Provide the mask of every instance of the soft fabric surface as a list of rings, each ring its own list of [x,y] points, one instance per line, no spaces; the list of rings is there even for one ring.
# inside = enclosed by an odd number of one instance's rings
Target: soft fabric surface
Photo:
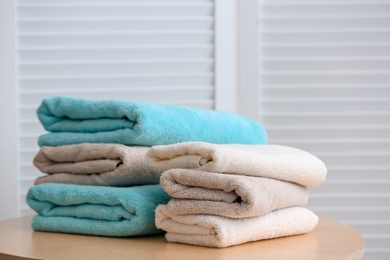
[[[146,154],[146,158],[151,165],[164,170],[176,168],[191,169],[213,172],[227,173],[241,175],[264,177],[293,182],[306,187],[316,187],[322,184],[326,178],[327,170],[324,163],[320,159],[305,151],[291,147],[278,145],[249,145],[229,144],[221,145],[202,142],[186,142],[176,144],[156,146],[152,147]]]
[[[123,100],[99,100],[85,99],[62,96],[45,98],[37,111],[38,118],[46,130],[52,133],[41,135],[38,142],[39,146],[55,146],[88,142],[93,143],[118,143],[128,145],[150,146],[160,144],[169,144],[187,141],[204,141],[212,143],[230,143],[261,144],[266,143],[267,138],[265,129],[258,123],[245,117],[232,113],[168,105],[136,102]]]
[[[47,175],[37,178],[34,184],[48,183],[52,182],[57,183],[63,183],[108,186],[132,186],[146,184],[158,184],[162,171],[148,165],[145,159],[145,155],[150,147],[128,146],[117,144],[103,144],[81,143],[83,144],[67,145],[54,147],[48,146],[41,147],[33,162],[39,170]]]
[[[212,173],[194,170],[176,169],[172,169],[164,172],[161,176],[161,185],[167,193],[173,197],[167,204],[167,208],[171,215],[202,214],[216,215],[234,218],[243,218],[263,215],[274,210],[294,206],[305,206],[308,201],[308,194],[307,189],[299,185],[291,183],[268,178],[234,175],[228,174]]]
[[[206,215],[172,215],[165,205],[159,205],[156,210],[156,223],[157,227],[167,231],[166,238],[167,242],[174,242],[186,244],[210,247],[217,247],[221,248],[253,241],[301,234],[311,232],[318,223],[318,217],[311,211],[305,208],[299,207],[293,207],[274,211],[262,216],[249,218],[235,219],[218,216]]]
[[[40,215],[33,217],[32,228],[36,231],[42,231],[55,232],[118,237],[135,236],[156,234],[162,232],[155,225],[155,210],[158,205],[167,203],[170,198],[168,194],[162,189],[160,185],[151,185],[137,186],[124,188],[48,183],[31,187],[27,195],[26,201],[31,208]]]

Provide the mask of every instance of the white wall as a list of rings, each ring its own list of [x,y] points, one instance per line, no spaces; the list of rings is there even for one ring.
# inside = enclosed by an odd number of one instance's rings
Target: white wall
[[[18,145],[17,140],[18,135],[17,122],[16,99],[16,87],[15,83],[16,79],[15,56],[16,55],[15,34],[15,14],[14,1],[10,0],[0,1],[0,92],[0,102],[1,106],[0,113],[0,117],[2,121],[1,125],[0,138],[1,147],[0,152],[0,163],[1,167],[0,174],[0,220],[11,218],[18,215],[18,201],[17,182],[18,178],[17,159],[17,149]]]

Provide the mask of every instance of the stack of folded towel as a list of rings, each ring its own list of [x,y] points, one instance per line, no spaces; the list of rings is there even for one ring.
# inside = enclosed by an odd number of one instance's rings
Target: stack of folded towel
[[[166,241],[212,247],[225,247],[258,240],[294,235],[310,232],[318,224],[318,217],[304,206],[308,201],[308,193],[307,189],[319,186],[325,179],[327,171],[323,162],[310,153],[290,147],[277,145],[221,145],[202,142],[186,142],[177,144],[154,146],[146,153],[146,158],[151,166],[164,170],[161,176],[161,184],[164,189],[172,198],[167,204],[158,206],[156,210],[156,226],[166,231]]]
[[[118,237],[156,234],[163,231],[155,225],[155,210],[158,205],[167,204],[171,198],[159,183],[162,170],[147,163],[145,155],[153,145],[166,145],[190,141],[202,141],[219,144],[266,144],[266,133],[263,127],[256,122],[241,116],[230,113],[175,106],[117,100],[100,100],[84,99],[60,96],[45,99],[37,111],[38,118],[48,133],[39,137],[40,150],[34,159],[34,165],[46,175],[36,179],[35,186],[31,187],[27,195],[27,204],[39,214],[33,218],[32,229],[39,231],[59,232]]]

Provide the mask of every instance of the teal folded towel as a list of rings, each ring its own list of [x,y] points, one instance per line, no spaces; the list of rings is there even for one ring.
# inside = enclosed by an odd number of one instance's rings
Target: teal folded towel
[[[202,141],[220,144],[234,143],[249,144],[263,144],[267,142],[266,132],[262,125],[253,120],[233,113],[160,104],[136,102],[123,100],[100,100],[86,99],[62,96],[45,98],[37,111],[37,116],[44,127],[49,133],[40,136],[38,142],[39,146],[54,146],[83,143],[118,143],[128,145],[136,145],[145,146],[162,145],[190,141]]]
[[[150,235],[163,232],[155,227],[155,209],[160,204],[166,204],[170,198],[160,185],[149,185],[128,187],[124,188],[101,186],[90,186],[66,184],[48,183],[50,184],[41,184],[30,188],[26,199],[28,205],[39,214],[33,218],[32,225],[33,230],[40,231],[80,234],[102,236],[119,237]]]

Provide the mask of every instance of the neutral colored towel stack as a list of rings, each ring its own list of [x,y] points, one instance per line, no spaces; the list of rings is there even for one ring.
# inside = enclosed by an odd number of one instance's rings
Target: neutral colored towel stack
[[[159,183],[162,170],[148,164],[145,159],[145,155],[153,145],[171,144],[188,141],[203,141],[222,144],[234,143],[253,144],[266,144],[266,133],[263,127],[256,122],[241,116],[229,113],[174,106],[118,100],[95,100],[60,96],[44,99],[37,111],[38,117],[43,126],[49,133],[40,136],[38,142],[40,149],[33,162],[44,175],[35,180],[36,186],[31,187],[27,196],[27,204],[39,214],[33,218],[32,226],[34,230],[106,236],[132,236],[156,234],[163,231],[155,226],[155,208],[161,204],[167,204],[171,198]]]
[[[211,247],[226,247],[252,241],[300,234],[310,232],[317,225],[318,217],[305,206],[308,201],[308,188],[315,188],[324,182],[327,171],[323,162],[313,155],[305,151],[290,147],[277,145],[221,145],[202,142],[185,142],[176,144],[155,146],[146,153],[146,158],[151,166],[164,170],[160,181],[163,188],[172,198],[167,204],[158,206],[156,210],[156,225],[167,232],[166,237],[167,241]]]

